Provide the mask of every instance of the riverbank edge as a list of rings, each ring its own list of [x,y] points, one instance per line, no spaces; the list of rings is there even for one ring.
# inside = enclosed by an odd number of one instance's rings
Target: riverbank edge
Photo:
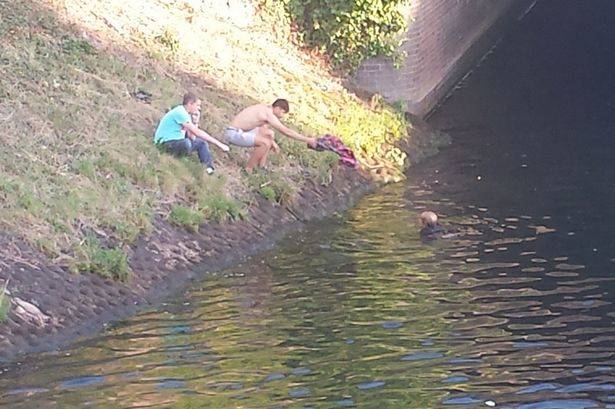
[[[4,263],[13,273],[9,287],[11,300],[22,300],[38,309],[43,314],[18,313],[19,307],[14,302],[6,321],[0,325],[0,362],[11,362],[26,354],[57,350],[84,337],[101,331],[111,322],[123,319],[159,304],[184,290],[192,281],[204,278],[206,274],[229,267],[271,248],[285,236],[308,222],[323,218],[350,208],[362,197],[377,188],[377,183],[366,175],[351,169],[339,167],[334,174],[332,182],[327,187],[308,180],[290,204],[282,206],[263,200],[252,206],[245,220],[223,224],[204,224],[195,234],[171,225],[166,220],[156,219],[154,234],[139,239],[135,245],[127,249],[134,274],[128,282],[113,281],[94,274],[71,274],[67,270],[54,265],[41,254],[17,239],[9,237],[0,238]],[[450,143],[450,138],[416,118],[411,118],[411,138],[399,145],[408,155],[409,164],[413,165],[434,154],[443,146]]]

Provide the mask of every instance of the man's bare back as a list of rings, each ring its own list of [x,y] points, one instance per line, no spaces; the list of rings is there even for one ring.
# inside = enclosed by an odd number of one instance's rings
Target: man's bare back
[[[248,131],[268,123],[268,118],[273,115],[272,111],[272,107],[264,104],[256,104],[246,108],[237,114],[231,122],[231,126],[244,131]]]

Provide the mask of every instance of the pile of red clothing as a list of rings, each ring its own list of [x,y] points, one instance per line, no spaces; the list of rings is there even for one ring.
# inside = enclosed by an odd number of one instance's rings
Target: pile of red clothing
[[[357,169],[359,165],[357,160],[352,150],[344,145],[342,141],[338,137],[328,134],[322,137],[321,137],[316,140],[316,145],[313,149],[320,151],[324,151],[326,150],[331,151],[339,155],[340,157],[339,161],[341,165]]]

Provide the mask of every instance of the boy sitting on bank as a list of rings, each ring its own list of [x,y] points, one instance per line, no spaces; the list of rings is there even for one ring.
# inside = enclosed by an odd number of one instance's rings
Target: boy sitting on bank
[[[182,105],[179,105],[165,114],[158,125],[154,138],[154,143],[161,146],[169,152],[178,155],[185,155],[197,150],[200,162],[205,166],[205,171],[209,174],[213,173],[212,159],[209,150],[207,142],[211,142],[224,151],[228,153],[229,147],[204,131],[197,126],[200,116],[201,104],[201,100],[191,93],[188,93],[184,96]]]

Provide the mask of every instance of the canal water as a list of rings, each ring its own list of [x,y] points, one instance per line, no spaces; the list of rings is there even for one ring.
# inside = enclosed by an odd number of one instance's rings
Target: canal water
[[[140,408],[157,407],[198,408],[356,407],[375,408],[483,408],[556,409],[615,408],[615,274],[615,241],[612,234],[615,215],[615,119],[612,94],[615,84],[612,1],[542,1],[430,118],[430,122],[453,135],[454,145],[410,171],[407,182],[390,186],[364,199],[353,210],[311,226],[285,239],[278,248],[231,269],[204,278],[174,301],[117,324],[105,332],[59,352],[30,356],[16,364],[0,368],[0,406],[17,408],[52,407]],[[424,243],[418,235],[417,215],[426,208],[436,211],[447,228],[457,231],[457,236]]]

